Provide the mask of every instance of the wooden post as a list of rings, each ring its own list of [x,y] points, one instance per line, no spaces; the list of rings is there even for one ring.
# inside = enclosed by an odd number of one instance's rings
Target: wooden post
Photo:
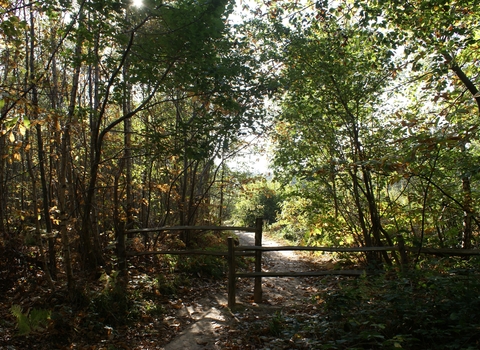
[[[405,242],[403,236],[400,234],[399,233],[397,237],[398,247],[401,259],[401,265],[402,269],[403,269],[407,268],[408,264],[408,258],[407,253],[405,247]]]
[[[227,255],[229,271],[228,272],[228,306],[231,310],[235,307],[236,301],[236,286],[235,265],[235,261],[234,240],[231,236],[228,239],[228,257]]]
[[[257,276],[259,277],[255,277],[254,290],[254,303],[262,303],[262,280],[261,276]],[[255,246],[262,247],[262,238],[263,218],[256,218],[255,235]],[[259,250],[255,252],[255,272],[261,272],[262,256],[262,252]]]

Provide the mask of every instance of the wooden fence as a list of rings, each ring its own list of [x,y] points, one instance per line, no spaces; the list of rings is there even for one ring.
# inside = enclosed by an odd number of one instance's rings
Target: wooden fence
[[[257,219],[255,227],[213,226],[174,226],[154,228],[129,230],[125,233],[143,233],[167,231],[184,231],[189,230],[212,231],[239,231],[255,233],[255,246],[236,246],[233,237],[228,238],[228,251],[182,250],[165,250],[141,252],[127,252],[127,257],[158,254],[183,255],[204,255],[223,256],[227,258],[228,264],[228,307],[233,308],[236,303],[236,279],[241,277],[254,278],[254,300],[257,304],[262,302],[262,277],[299,277],[332,275],[359,276],[365,273],[365,270],[334,270],[299,272],[262,272],[261,266],[262,262],[262,252],[277,251],[311,251],[334,252],[365,252],[396,251],[400,253],[402,263],[407,263],[407,252],[414,253],[455,256],[465,256],[480,255],[480,250],[474,249],[455,249],[445,248],[441,249],[429,248],[407,247],[402,242],[397,246],[371,247],[316,247],[294,246],[262,247],[263,219]],[[255,271],[250,273],[236,272],[235,256],[255,256]]]

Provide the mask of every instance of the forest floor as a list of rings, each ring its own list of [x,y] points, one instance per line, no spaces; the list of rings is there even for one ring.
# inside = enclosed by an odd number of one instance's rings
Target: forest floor
[[[313,349],[319,343],[308,329],[320,322],[322,309],[318,295],[333,288],[343,277],[304,277],[262,278],[263,302],[257,305],[253,300],[253,278],[238,278],[237,283],[237,306],[231,311],[227,306],[226,279],[192,278],[186,286],[180,286],[169,296],[161,295],[156,290],[144,291],[150,284],[144,281],[146,274],[132,269],[130,273],[131,283],[141,294],[139,310],[143,310],[135,317],[133,322],[111,326],[113,314],[108,308],[117,307],[118,302],[104,297],[95,299],[95,313],[88,307],[72,307],[68,302],[65,293],[60,291],[52,292],[40,276],[20,277],[0,294],[0,349],[10,350],[31,349],[96,349],[100,350],[133,349],[197,350],[202,349]],[[310,256],[289,251],[264,253],[262,271],[305,271],[330,269],[334,266],[327,254],[324,259],[314,259]],[[18,335],[18,320],[11,313],[11,305],[20,305],[25,316],[35,309],[52,310],[49,323],[37,327],[33,325],[27,335]],[[238,233],[241,245],[254,245],[253,233]],[[283,245],[264,237],[263,246]],[[105,295],[97,292],[105,288],[105,281],[100,281],[96,295]],[[254,268],[251,260],[249,269]]]

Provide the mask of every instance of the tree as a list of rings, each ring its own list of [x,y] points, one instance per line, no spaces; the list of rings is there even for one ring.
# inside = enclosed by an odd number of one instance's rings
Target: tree
[[[383,228],[377,194],[379,189],[377,181],[379,167],[372,166],[384,151],[388,135],[382,132],[382,121],[378,119],[378,105],[394,69],[391,59],[393,54],[388,47],[378,45],[375,30],[359,28],[355,21],[349,19],[354,10],[339,6],[330,10],[319,8],[314,14],[306,15],[308,25],[293,16],[290,22],[293,27],[289,30],[285,59],[284,80],[288,87],[282,106],[283,110],[278,119],[276,139],[277,143],[275,161],[278,171],[287,173],[289,178],[294,177],[301,187],[302,182],[315,181],[323,193],[332,195],[334,206],[355,231],[359,228],[361,236],[356,239],[360,244],[368,246],[382,245],[384,240],[391,245],[391,238]],[[370,259],[372,263],[379,258],[372,255]],[[384,255],[385,262],[390,262],[388,256]],[[355,205],[347,205],[348,201]]]
[[[478,113],[477,91],[470,76],[476,76],[478,72],[471,58],[477,44],[475,40],[478,30],[478,15],[470,10],[472,3],[417,2],[405,4],[393,1],[353,2],[344,1],[333,4],[320,1],[303,7],[285,2],[275,2],[262,8],[270,20],[270,26],[263,23],[258,33],[274,32],[270,37],[274,43],[263,37],[267,52],[262,55],[274,58],[284,66],[282,80],[285,94],[278,100],[281,110],[275,124],[275,153],[276,175],[286,184],[290,183],[298,189],[292,193],[312,200],[311,208],[327,214],[323,216],[328,221],[332,218],[347,228],[358,245],[393,245],[393,236],[403,233],[412,244],[440,244],[455,245],[458,238],[458,221],[449,219],[446,226],[439,225],[438,217],[454,217],[463,211],[462,246],[469,247],[474,229],[476,207],[475,190],[477,148],[475,119],[471,116]],[[312,222],[312,231],[320,225]],[[368,257],[372,262],[380,257]],[[390,257],[383,255],[387,263]]]
[[[444,128],[449,128],[446,139],[453,137],[458,138],[457,145],[464,159],[472,156],[469,150],[471,144],[475,139],[476,120],[480,114],[480,95],[475,82],[478,71],[475,65],[474,53],[478,48],[479,16],[473,9],[479,6],[478,1],[462,1],[458,2],[446,1],[421,1],[405,3],[394,1],[370,1],[362,6],[362,24],[383,28],[385,44],[395,47],[403,47],[405,60],[411,64],[411,69],[423,82],[423,89],[428,91],[431,103],[436,104]],[[472,201],[472,170],[464,167],[459,174],[463,196],[460,206],[464,212],[462,242],[463,248],[470,248],[472,243],[474,208]]]

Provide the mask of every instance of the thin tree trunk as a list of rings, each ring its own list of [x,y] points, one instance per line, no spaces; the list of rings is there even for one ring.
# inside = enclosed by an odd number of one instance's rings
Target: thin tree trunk
[[[58,167],[57,171],[58,177],[58,199],[60,215],[60,230],[62,241],[63,264],[64,263],[67,276],[67,282],[70,293],[75,292],[75,284],[71,262],[70,247],[68,232],[69,217],[68,213],[67,196],[67,175],[68,163],[71,157],[70,152],[70,126],[74,115],[77,98],[77,93],[79,84],[80,68],[80,57],[82,52],[83,34],[78,35],[74,54],[77,61],[73,74],[70,95],[67,118],[61,134],[59,157]],[[81,235],[83,259],[88,261],[88,254],[90,250],[90,241]],[[83,8],[81,7],[79,17],[79,27],[83,26],[83,22],[85,17]]]
[[[463,203],[464,214],[463,221],[462,244],[463,248],[467,249],[471,248],[473,228],[472,229],[473,213],[471,190],[471,180],[469,176],[465,175],[462,177]],[[451,55],[445,52],[443,55],[446,60],[450,65],[450,69],[452,70],[471,94],[477,103],[478,114],[480,115],[480,94],[478,89],[474,82],[467,76],[460,66],[455,63]],[[462,145],[462,152],[466,152],[465,145]]]
[[[125,229],[132,228],[134,221],[133,205],[132,182],[131,136],[132,129],[131,122],[131,118],[126,118],[123,123],[124,125],[124,153],[119,166],[118,173],[115,178],[114,193],[115,227],[117,246],[117,253],[119,276],[120,285],[126,289],[128,278],[126,250]],[[127,115],[131,113],[131,86],[129,82],[129,60],[126,59],[123,69],[124,88],[123,95],[123,114]],[[125,167],[125,179],[126,201],[125,209],[126,223],[120,216],[119,208],[120,206],[120,200],[118,196],[118,182]]]
[[[220,190],[219,219],[219,225],[222,226],[223,222],[224,210],[223,212],[224,202],[224,190],[225,172],[225,168],[226,166],[224,162],[224,156],[222,151],[222,158],[221,163],[222,161],[221,168],[222,166],[221,175],[220,186]]]
[[[67,287],[72,297],[75,287],[75,282],[71,263],[70,244],[68,230],[69,217],[67,213],[66,193],[67,193],[66,173],[69,150],[69,122],[64,129],[62,135],[60,153],[61,153],[58,171],[59,186],[58,191],[58,200],[60,212],[60,233],[62,241],[62,246],[63,262],[67,278]]]
[[[464,213],[463,224],[462,247],[465,249],[471,249],[472,243],[472,236],[473,228],[472,230],[473,217],[471,187],[470,181],[470,177],[465,174],[462,178],[463,202],[463,207]]]
[[[339,204],[337,192],[336,181],[336,177],[335,162],[333,161],[333,157],[332,155],[330,162],[330,180],[332,184],[332,194],[334,202],[334,219],[338,218],[339,212]]]
[[[91,213],[96,181],[96,175],[98,170],[99,156],[97,151],[92,144],[91,152],[95,153],[91,161],[93,164],[91,168],[90,180],[88,184],[84,208],[82,215],[82,225],[80,235],[82,261],[85,269],[89,271],[94,271],[99,264],[98,257],[94,250],[94,243],[92,239],[92,230]],[[85,13],[82,7],[78,20],[79,32],[77,39],[74,55],[77,62],[73,75],[72,88],[70,96],[70,104],[68,110],[68,119],[67,124],[73,118],[75,110],[80,73],[81,63],[82,48],[84,40],[84,35],[81,31],[84,29]],[[64,132],[68,141],[69,126],[68,124]],[[96,139],[98,133],[92,132],[92,139]],[[67,146],[64,148],[62,142],[62,151],[66,151]]]
[[[52,235],[53,232],[50,217],[49,202],[50,204],[49,192],[46,179],[45,164],[45,156],[43,138],[40,124],[36,124],[36,129],[38,164],[40,173],[40,177],[42,192],[42,209],[49,245],[49,262],[48,267],[50,279],[56,276],[56,265],[54,241]],[[39,120],[38,112],[39,110],[38,99],[38,94],[36,82],[35,55],[35,24],[33,11],[31,9],[30,16],[30,48],[29,67],[32,98],[32,111],[31,120]],[[32,176],[32,181],[34,180]]]
[[[105,115],[110,93],[116,78],[122,71],[123,66],[127,60],[131,48],[134,40],[134,31],[132,31],[129,41],[117,68],[110,77],[103,97],[103,101],[99,107],[98,112],[92,120],[91,141],[90,150],[91,148],[90,171],[87,187],[82,220],[82,237],[87,246],[85,254],[86,259],[86,268],[92,271],[96,269],[99,265],[103,265],[104,261],[99,242],[98,234],[92,234],[92,217],[91,213],[94,209],[94,202],[97,189],[96,188],[99,171],[102,155],[102,148],[105,135],[118,124],[132,117],[132,113],[126,114],[112,122],[100,132],[100,127],[103,116]],[[153,97],[153,94],[143,101],[144,104]]]
[[[6,227],[5,222],[6,224],[6,213],[7,193],[5,183],[6,159],[6,137],[0,132],[0,192],[3,194],[0,197],[0,232],[3,236],[4,242],[7,242],[9,237]],[[3,129],[3,127],[0,123],[0,131]]]
[[[41,233],[40,221],[38,219],[37,187],[36,183],[36,179],[32,165],[31,152],[30,150],[26,150],[27,167],[31,180],[32,187],[33,207],[33,215],[35,227],[36,238],[37,244],[39,248],[40,257],[42,261],[45,274],[45,278],[52,290],[56,288],[55,287],[50,271],[49,266],[44,249],[43,244]],[[26,141],[28,142],[28,135],[27,133]],[[47,235],[50,236],[50,234]]]
[[[131,149],[132,123],[131,118],[124,119],[124,152],[125,166],[126,188],[126,217],[127,221],[126,226],[127,229],[133,228],[134,222],[134,207],[132,183],[132,156]],[[131,102],[132,88],[129,82],[129,60],[127,59],[125,63],[123,71],[125,88],[124,90],[123,109],[123,114],[126,115],[130,114],[132,110]]]
[[[123,283],[121,284],[126,286],[126,276],[127,272],[126,253],[125,230],[125,223],[121,216],[120,212],[120,208],[119,187],[119,180],[123,171],[125,163],[125,159],[123,158],[119,160],[119,164],[117,174],[115,174],[113,190],[114,196],[114,226],[116,238],[116,250],[118,261],[118,270],[120,273],[120,278]]]
[[[478,114],[480,114],[480,96],[479,91],[476,85],[454,61],[451,55],[445,52],[444,51],[443,55],[446,61],[450,64],[450,68],[457,76],[463,84],[468,90],[476,101],[478,110]]]

